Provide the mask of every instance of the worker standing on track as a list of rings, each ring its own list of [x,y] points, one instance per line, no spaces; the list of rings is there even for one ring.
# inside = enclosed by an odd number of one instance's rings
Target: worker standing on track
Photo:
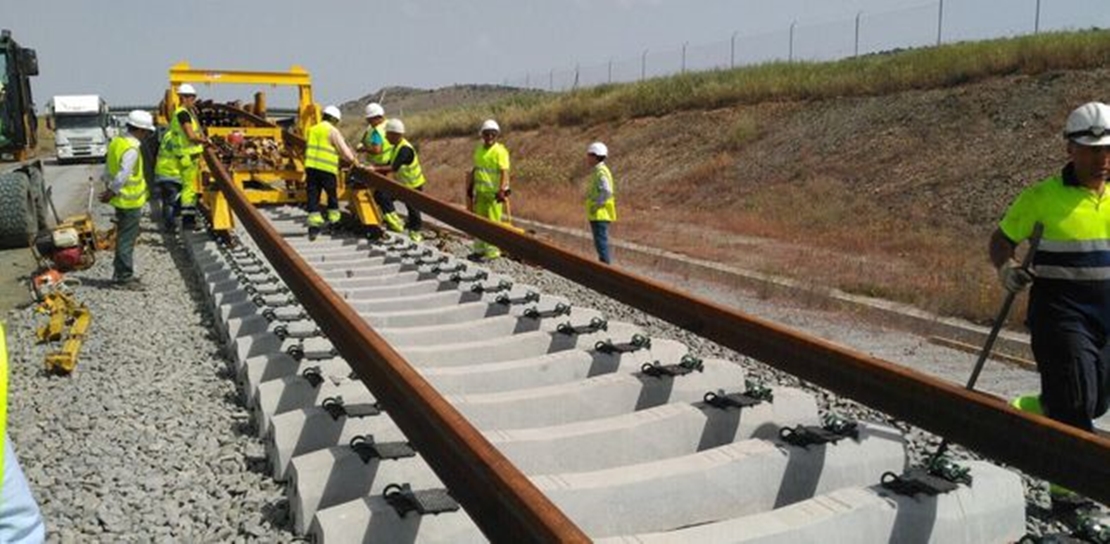
[[[393,157],[393,147],[386,136],[386,121],[384,108],[375,101],[367,105],[365,109],[365,117],[368,123],[356,150],[366,152],[369,163],[372,169],[380,172],[383,167],[387,168],[391,165]],[[403,232],[404,225],[400,217],[395,213],[382,213],[387,228],[395,232]],[[379,190],[375,190],[373,196],[376,202],[387,200],[391,202],[391,197]]]
[[[990,240],[990,257],[1005,288],[1013,293],[1033,284],[1029,299],[1027,324],[1041,382],[1041,395],[1018,398],[1014,405],[1086,431],[1093,431],[1093,421],[1110,407],[1110,195],[1106,195],[1106,183],[1110,173],[1110,106],[1093,101],[1078,108],[1068,116],[1064,133],[1070,161],[1059,173],[1025,189],[1011,205]],[[1029,237],[1038,221],[1045,229],[1030,272],[1014,259],[1015,246]],[[1055,511],[1074,507],[1076,495],[1056,485],[1050,487]]]
[[[176,91],[181,102],[171,117],[169,130],[173,137],[179,159],[179,169],[182,182],[180,202],[182,229],[189,231],[195,230],[197,194],[199,187],[200,159],[204,146],[212,144],[202,132],[196,115],[195,106],[197,95],[196,91],[192,85],[186,83],[180,85]],[[159,148],[160,155],[164,148]]]
[[[160,143],[154,170],[156,184],[159,188],[159,193],[161,201],[161,216],[165,232],[172,234],[176,232],[176,220],[181,211],[181,201],[182,179],[180,153],[177,146],[177,138],[172,131],[165,131]]]
[[[418,155],[413,145],[404,137],[405,127],[401,119],[390,119],[385,125],[386,137],[391,149],[392,159],[389,165],[372,167],[377,172],[383,174],[392,174],[395,181],[411,189],[423,192],[426,180],[423,174]],[[412,241],[419,242],[423,240],[422,232],[422,217],[420,211],[410,203],[406,203],[407,217],[404,227]],[[375,191],[375,199],[385,218],[394,217],[399,223],[392,196],[388,192]]]
[[[482,141],[475,149],[473,155],[474,166],[468,177],[466,194],[468,210],[490,221],[498,223],[502,222],[503,206],[510,193],[510,156],[507,147],[496,141],[500,134],[500,127],[494,119],[488,119],[482,123],[480,130]],[[481,240],[475,240],[470,257],[473,260],[492,260],[501,257],[499,248]]]
[[[601,142],[594,142],[587,147],[587,162],[593,168],[586,188],[586,210],[599,260],[607,264],[611,263],[608,240],[609,228],[612,222],[616,221],[615,187],[612,174],[605,162],[608,155],[607,146]]]
[[[7,433],[7,400],[9,365],[7,354],[4,325],[0,321],[0,439],[4,442],[0,454],[0,542],[7,544],[35,544],[44,542],[45,536],[44,525],[39,508],[23,473]]]
[[[330,105],[324,108],[322,121],[308,129],[304,164],[306,169],[305,177],[307,192],[306,208],[308,212],[307,223],[310,241],[315,239],[325,224],[330,226],[338,223],[341,217],[337,192],[340,156],[356,165],[358,161],[340,132],[335,125],[341,120],[341,112],[336,106]],[[325,193],[327,198],[327,219],[319,212],[321,190]]]
[[[104,179],[108,186],[100,195],[100,201],[111,204],[115,208],[116,226],[116,241],[113,280],[118,286],[134,289],[142,289],[134,273],[133,250],[139,231],[139,225],[142,209],[147,199],[147,192],[140,141],[155,131],[151,114],[141,110],[133,110],[128,115],[126,134],[114,137],[108,147]]]

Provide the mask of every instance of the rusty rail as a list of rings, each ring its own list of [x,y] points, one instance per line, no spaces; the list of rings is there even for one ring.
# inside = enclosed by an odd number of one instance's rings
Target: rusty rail
[[[231,175],[209,148],[204,157],[233,210],[274,268],[329,339],[445,484],[486,536],[495,542],[589,542],[588,537],[495,448],[301,259],[231,181]]]

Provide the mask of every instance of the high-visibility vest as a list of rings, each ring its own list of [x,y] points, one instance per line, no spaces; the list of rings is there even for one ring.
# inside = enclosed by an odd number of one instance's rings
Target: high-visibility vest
[[[159,177],[164,178],[177,179],[181,179],[180,156],[177,139],[172,131],[167,131],[162,137],[155,165],[155,174]]]
[[[489,194],[498,192],[500,187],[501,173],[502,169],[508,169],[509,163],[509,151],[500,143],[495,143],[488,148],[483,144],[479,144],[475,149],[473,156],[474,168],[474,192]]]
[[[203,153],[203,146],[190,140],[184,130],[178,118],[180,113],[184,112],[189,115],[191,128],[194,134],[200,134],[200,125],[193,113],[182,105],[175,109],[170,124],[170,131],[174,136],[176,140],[179,153],[184,156],[194,156]]]
[[[0,323],[0,441],[6,440],[7,406],[8,380],[8,371],[9,367],[6,346],[6,336],[3,323]],[[0,496],[2,496],[3,478],[4,470],[6,459],[4,459],[4,445],[0,442]]]
[[[323,121],[311,127],[308,131],[304,166],[333,174],[338,174],[339,168],[339,156],[335,147],[331,145],[329,139],[333,127],[328,121]]]
[[[381,140],[381,152],[377,154],[369,154],[369,161],[376,166],[386,166],[392,163],[394,147],[385,136],[385,122],[383,121],[376,126],[368,128],[364,136],[363,144],[368,148],[371,144],[371,137],[372,133],[377,133]]]
[[[137,154],[136,162],[130,176],[122,186],[119,193],[110,200],[109,204],[118,209],[132,209],[142,207],[146,202],[147,194],[142,155],[140,148],[140,142],[132,136],[116,136],[109,144],[106,160],[106,165],[109,176],[113,180],[122,168],[122,158],[126,151],[134,149]]]
[[[409,164],[401,166],[395,173],[395,179],[410,188],[415,189],[425,184],[426,180],[423,174],[418,155],[414,147],[405,139],[403,138],[393,149],[393,158],[401,149],[408,148],[413,150],[413,161]]]
[[[598,163],[594,169],[587,187],[586,196],[586,204],[589,221],[616,221],[615,190],[615,185],[610,169],[603,163]],[[601,206],[597,206],[597,199],[600,193],[600,187],[603,179],[607,179],[612,193]]]

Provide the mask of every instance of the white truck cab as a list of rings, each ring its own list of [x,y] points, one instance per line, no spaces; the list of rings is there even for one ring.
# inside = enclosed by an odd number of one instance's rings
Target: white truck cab
[[[49,126],[54,130],[56,154],[59,163],[64,163],[85,160],[101,162],[105,160],[110,136],[111,118],[107,104],[99,95],[59,95],[53,97],[48,107]]]

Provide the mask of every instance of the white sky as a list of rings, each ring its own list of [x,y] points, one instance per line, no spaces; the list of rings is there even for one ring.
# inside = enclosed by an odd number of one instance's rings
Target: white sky
[[[155,104],[162,95],[170,64],[184,60],[201,69],[282,70],[299,63],[311,73],[318,102],[344,102],[391,84],[431,88],[460,83],[524,83],[527,74],[531,84],[546,87],[552,70],[572,73],[577,63],[596,72],[612,59],[622,71],[639,73],[641,52],[650,50],[648,73],[676,68],[682,43],[689,42],[692,67],[698,57],[728,60],[730,37],[736,32],[740,58],[787,57],[790,24],[796,20],[795,56],[803,59],[852,54],[855,16],[861,12],[862,52],[935,42],[937,0],[485,0],[479,3],[462,0],[299,0],[0,0],[0,27],[11,29],[19,43],[37,50],[41,74],[32,84],[39,109],[54,94],[99,93],[112,104]],[[1031,33],[1038,0],[944,0],[944,40],[948,41]],[[1041,29],[1110,27],[1110,3],[1105,0],[1041,0]],[[249,100],[247,88],[231,94]]]

